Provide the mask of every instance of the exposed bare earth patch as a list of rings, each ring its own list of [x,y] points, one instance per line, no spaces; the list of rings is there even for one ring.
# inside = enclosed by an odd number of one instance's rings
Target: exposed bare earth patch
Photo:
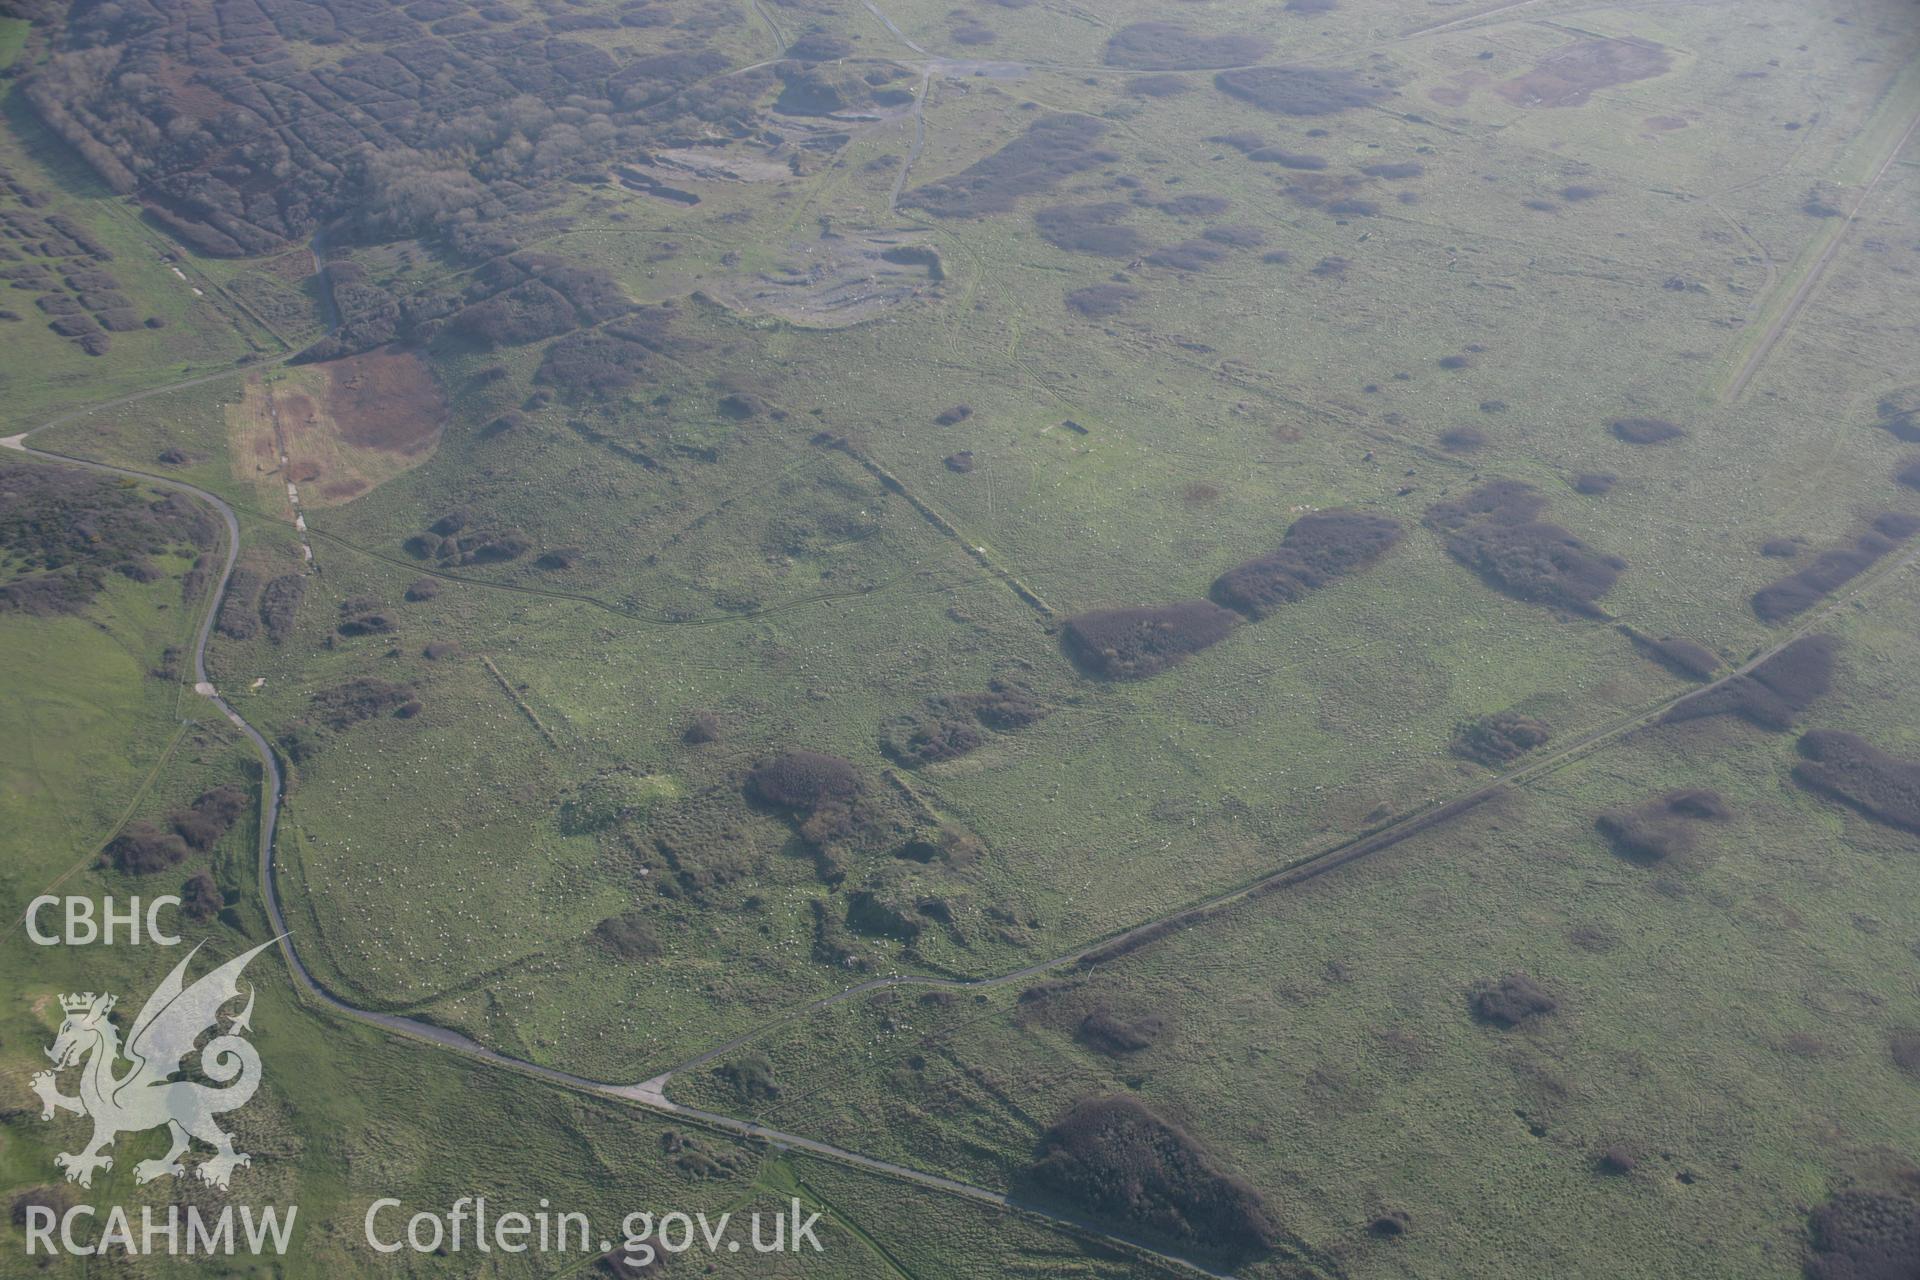
[[[943,277],[937,252],[905,235],[880,232],[852,233],[790,244],[785,259],[773,268],[710,288],[714,300],[734,309],[770,314],[794,324],[817,328],[842,328],[872,320],[932,289]]]
[[[427,366],[413,353],[387,348],[340,360],[248,379],[241,402],[226,408],[235,475],[272,495],[274,507],[291,512],[293,486],[303,507],[342,505],[425,460],[438,444],[446,413],[445,401]]]
[[[1521,107],[1574,107],[1586,104],[1594,91],[1663,74],[1672,63],[1663,47],[1639,38],[1581,40],[1547,56],[1531,71],[1494,86],[1494,91],[1508,102]]]
[[[635,161],[628,167],[666,181],[780,182],[790,180],[794,175],[791,167],[783,161],[765,156],[713,148],[686,147],[653,152],[649,162]]]
[[[388,349],[370,352],[321,366],[326,374],[325,405],[346,444],[396,452],[411,457],[424,456],[437,444],[445,413],[445,402],[430,372],[416,354]]]

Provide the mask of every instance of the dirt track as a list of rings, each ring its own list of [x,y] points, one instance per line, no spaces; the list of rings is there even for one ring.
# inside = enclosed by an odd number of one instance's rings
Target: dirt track
[[[1736,374],[1729,382],[1721,397],[1722,403],[1732,403],[1740,397],[1818,286],[1826,271],[1844,243],[1848,231],[1866,203],[1920,127],[1920,115],[1916,115],[1854,202],[1845,219],[1798,285],[1787,306],[1764,332]]]

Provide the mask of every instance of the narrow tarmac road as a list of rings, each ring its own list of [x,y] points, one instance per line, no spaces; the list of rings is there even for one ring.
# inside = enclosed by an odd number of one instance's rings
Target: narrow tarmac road
[[[207,675],[206,649],[238,557],[241,530],[235,510],[220,496],[184,481],[29,446],[26,440],[42,431],[96,411],[232,375],[224,373],[204,376],[64,414],[28,431],[0,440],[0,446],[49,462],[127,478],[194,497],[217,510],[228,532],[224,562],[196,635],[193,656],[194,691],[209,700],[253,744],[263,770],[258,868],[262,899],[285,963],[301,994],[338,1015],[565,1088],[622,1101],[650,1111],[787,1150],[798,1151],[1016,1212],[1189,1274],[1223,1280],[1233,1278],[1063,1212],[1023,1202],[1006,1194],[732,1117],[680,1105],[667,1098],[652,1082],[626,1085],[597,1081],[506,1055],[448,1029],[396,1015],[358,1008],[334,994],[310,973],[299,956],[281,908],[275,858],[275,836],[284,793],[283,773],[268,740],[224,699]]]

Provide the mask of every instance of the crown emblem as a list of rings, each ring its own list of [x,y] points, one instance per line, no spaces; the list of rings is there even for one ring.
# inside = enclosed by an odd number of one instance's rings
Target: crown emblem
[[[216,1123],[216,1117],[247,1105],[260,1085],[261,1063],[258,1051],[248,1039],[255,992],[240,983],[246,964],[280,939],[269,939],[232,958],[190,984],[185,980],[198,945],[159,983],[124,1029],[105,1020],[117,1001],[113,992],[55,993],[66,1016],[46,1054],[52,1068],[31,1075],[30,1086],[41,1102],[41,1120],[51,1120],[61,1111],[92,1119],[92,1136],[78,1151],[57,1153],[53,1161],[70,1182],[89,1188],[96,1173],[114,1168],[114,1156],[107,1153],[118,1136],[165,1128],[173,1143],[161,1157],[138,1161],[131,1170],[134,1184],[192,1173],[211,1187],[226,1191],[237,1168],[251,1164],[251,1156],[235,1149],[233,1137]],[[179,1161],[195,1141],[213,1148],[212,1155],[190,1167]],[[57,1077],[71,1070],[79,1072],[78,1095],[62,1093]],[[223,1018],[222,1009],[245,994],[246,1006],[239,1014]]]

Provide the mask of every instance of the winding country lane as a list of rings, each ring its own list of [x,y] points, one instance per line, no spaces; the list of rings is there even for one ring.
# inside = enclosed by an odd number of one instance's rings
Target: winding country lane
[[[506,1055],[451,1030],[396,1015],[361,1009],[336,996],[309,972],[299,955],[281,910],[274,841],[283,798],[283,773],[268,740],[227,702],[208,678],[205,652],[240,551],[240,527],[236,511],[217,494],[180,480],[30,446],[26,441],[35,434],[105,409],[233,376],[237,370],[201,376],[60,415],[30,430],[0,440],[0,446],[49,462],[126,478],[196,498],[212,507],[223,520],[228,534],[224,562],[196,635],[193,654],[194,692],[208,699],[253,745],[262,765],[261,825],[257,861],[263,902],[285,963],[301,995],[340,1016],[558,1086],[618,1100],[692,1124],[811,1155],[1019,1213],[1190,1274],[1226,1280],[1228,1276],[1070,1214],[1029,1204],[1000,1192],[879,1159],[733,1117],[683,1106],[668,1099],[653,1081],[629,1086],[593,1080]]]

